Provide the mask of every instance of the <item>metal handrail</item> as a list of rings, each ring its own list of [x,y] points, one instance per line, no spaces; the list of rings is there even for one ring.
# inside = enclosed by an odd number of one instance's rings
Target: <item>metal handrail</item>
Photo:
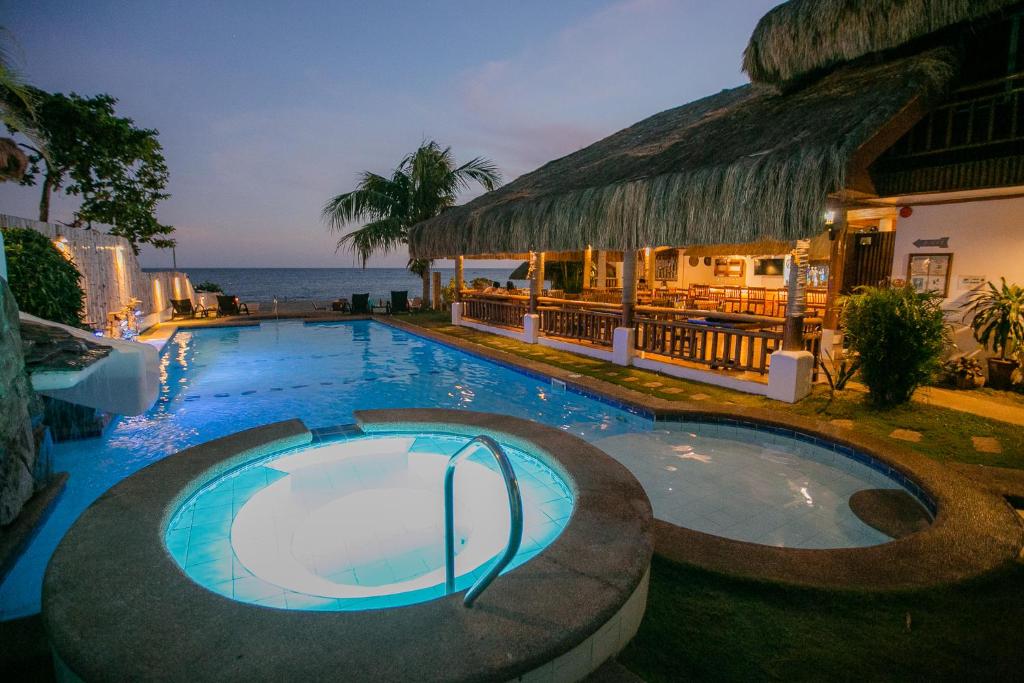
[[[467,592],[463,602],[466,607],[470,607],[475,600],[513,559],[517,553],[521,544],[524,526],[522,500],[517,479],[507,455],[499,444],[492,438],[485,435],[478,435],[463,446],[449,458],[444,481],[445,524],[445,567],[446,595],[455,591],[454,513],[454,475],[456,466],[461,459],[470,455],[474,446],[482,445],[488,449],[498,465],[505,484],[511,515],[510,534],[504,553],[491,567],[486,574],[478,579]]]

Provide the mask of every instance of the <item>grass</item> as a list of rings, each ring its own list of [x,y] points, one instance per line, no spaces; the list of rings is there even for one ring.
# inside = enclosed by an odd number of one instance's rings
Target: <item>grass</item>
[[[448,314],[435,312],[409,316],[402,320],[486,347],[508,352],[579,374],[585,375],[664,399],[693,402],[695,395],[715,404],[764,407],[791,412],[818,420],[846,419],[853,420],[858,431],[911,448],[935,460],[1024,469],[1024,430],[1018,426],[946,408],[917,403],[882,411],[866,404],[863,393],[850,390],[837,393],[834,400],[830,400],[827,388],[819,385],[811,396],[793,406],[732,390],[670,377],[649,371],[625,367],[462,327],[451,326]],[[1001,454],[985,454],[975,451],[971,436],[996,437],[1002,446]],[[894,440],[889,435],[897,428],[920,432],[923,438],[918,443]],[[654,381],[662,385],[655,387],[643,386]],[[669,393],[665,389],[679,389],[679,393]]]
[[[697,679],[732,680],[784,679],[789,680],[1012,680],[1019,679],[1024,668],[1021,630],[1024,624],[1024,563],[1019,562],[976,581],[925,591],[878,593],[822,591],[733,578],[674,563],[655,556],[646,615],[639,632],[618,660],[648,682]]]

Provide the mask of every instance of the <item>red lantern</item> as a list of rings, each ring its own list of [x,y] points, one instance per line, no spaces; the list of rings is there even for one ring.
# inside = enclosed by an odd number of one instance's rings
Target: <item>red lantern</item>
[[[903,218],[909,218],[913,213],[913,208],[909,206],[902,206],[899,210],[899,216]]]

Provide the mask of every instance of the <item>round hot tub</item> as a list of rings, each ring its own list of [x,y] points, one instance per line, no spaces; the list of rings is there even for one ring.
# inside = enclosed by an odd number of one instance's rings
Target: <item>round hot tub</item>
[[[444,478],[449,459],[462,448],[477,448],[457,465],[453,482],[455,590],[462,591],[477,581],[503,553],[510,537],[511,517],[505,482],[496,461],[480,443],[470,444],[470,437],[438,432],[387,432],[344,437],[255,460],[215,479],[192,496],[173,514],[165,537],[168,550],[187,575],[206,588],[236,600],[280,608],[320,610],[360,610],[404,605],[445,596]],[[539,458],[509,444],[501,444],[513,469],[522,504],[523,522],[519,551],[503,571],[509,571],[533,558],[559,536],[573,512],[573,494],[564,479]]]
[[[129,476],[97,500],[70,529],[52,558],[44,578],[43,615],[59,679],[249,680],[269,677],[357,680],[507,680],[529,675],[554,681],[581,680],[620,650],[635,635],[645,610],[653,543],[653,512],[643,489],[627,469],[595,447],[559,430],[507,416],[428,409],[358,412],[359,427],[311,432],[298,419],[257,428],[182,451]],[[454,587],[446,587],[444,480],[451,456],[480,434],[494,439],[507,455],[522,505],[522,541],[502,573],[469,603],[466,589],[492,571],[514,533],[505,471],[485,452],[459,459],[453,475]]]

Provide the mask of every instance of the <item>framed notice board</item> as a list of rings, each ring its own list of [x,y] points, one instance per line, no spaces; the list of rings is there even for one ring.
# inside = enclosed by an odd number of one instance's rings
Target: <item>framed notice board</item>
[[[948,253],[922,253],[909,255],[907,280],[917,292],[932,292],[944,297],[948,296],[951,272],[952,254]]]

